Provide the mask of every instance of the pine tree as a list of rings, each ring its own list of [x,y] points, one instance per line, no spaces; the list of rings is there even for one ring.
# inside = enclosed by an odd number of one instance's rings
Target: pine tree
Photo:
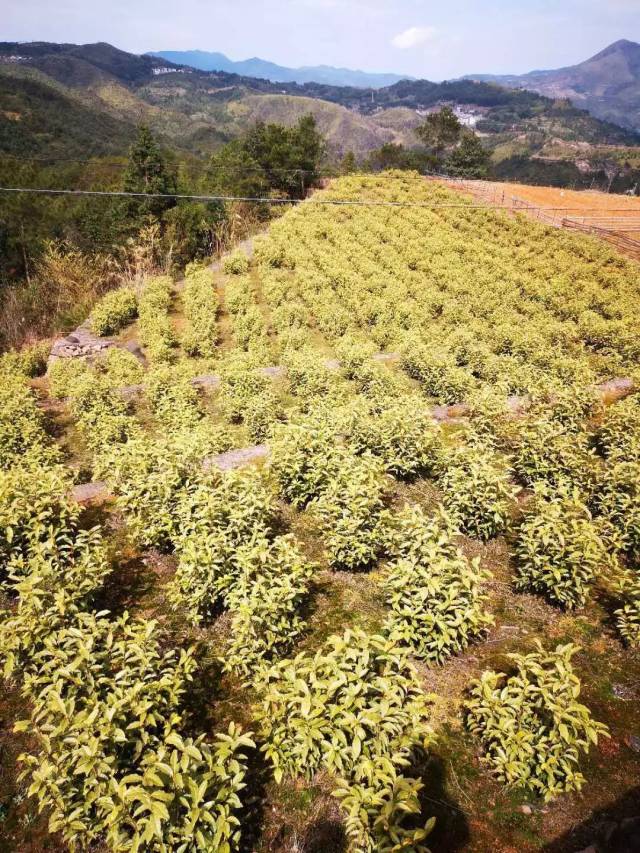
[[[132,198],[127,203],[127,216],[139,226],[142,221],[150,217],[156,219],[160,218],[164,212],[176,204],[176,199],[169,197],[176,192],[176,179],[167,166],[161,150],[148,127],[140,125],[136,139],[130,150],[128,164],[125,172],[123,188],[126,192],[167,195],[169,198],[148,198],[150,199]]]
[[[467,178],[481,178],[487,176],[489,161],[489,153],[483,146],[478,136],[469,130],[463,134],[460,144],[451,153],[447,159],[445,166],[448,174],[458,177]]]

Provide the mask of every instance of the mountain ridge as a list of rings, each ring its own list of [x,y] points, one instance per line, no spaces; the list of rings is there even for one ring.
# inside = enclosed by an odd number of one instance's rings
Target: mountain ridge
[[[557,69],[538,70],[519,75],[499,75],[477,74],[466,75],[463,79],[494,83],[511,88],[524,88],[552,98],[568,98],[578,107],[586,109],[596,117],[635,130],[640,130],[640,44],[627,39],[619,39],[581,63]]]
[[[379,72],[367,72],[360,70],[322,64],[314,66],[288,67],[257,57],[236,61],[231,59],[221,52],[212,52],[200,50],[174,51],[165,50],[161,51],[150,51],[144,55],[161,58],[179,65],[189,66],[204,71],[222,71],[284,83],[316,83],[363,88],[383,88],[405,79],[416,79],[407,75]]]

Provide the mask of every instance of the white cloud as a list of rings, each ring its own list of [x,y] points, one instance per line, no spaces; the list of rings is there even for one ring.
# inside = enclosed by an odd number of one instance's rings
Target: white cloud
[[[398,49],[411,49],[433,40],[437,34],[436,27],[411,27],[398,34],[392,39],[391,44]]]

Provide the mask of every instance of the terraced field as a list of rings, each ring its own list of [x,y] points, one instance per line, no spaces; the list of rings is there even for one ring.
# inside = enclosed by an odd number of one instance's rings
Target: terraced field
[[[233,254],[216,270],[191,265],[179,287],[163,276],[106,297],[89,319],[92,329],[116,344],[139,341],[145,358],[113,345],[92,361],[59,358],[42,377],[39,349],[3,356],[0,366],[0,574],[5,608],[0,636],[4,670],[0,839],[11,850],[82,849],[173,851],[578,851],[607,831],[610,844],[636,839],[640,777],[640,448],[638,266],[598,241],[476,206],[450,190],[406,173],[342,178],[284,215],[255,244],[253,259]],[[103,483],[98,494],[77,486]]]

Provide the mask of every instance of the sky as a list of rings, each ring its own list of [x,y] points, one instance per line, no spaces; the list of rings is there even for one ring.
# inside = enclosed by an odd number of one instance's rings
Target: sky
[[[104,0],[100,3],[82,0],[1,0],[0,40],[15,41],[35,40],[79,43],[106,41],[130,52],[196,49],[223,52],[236,61],[255,56],[289,66],[326,64],[373,71],[395,72],[435,80],[449,79],[471,73],[522,73],[533,69],[554,68],[579,63],[621,37],[640,42],[640,0],[419,0],[179,0]]]

